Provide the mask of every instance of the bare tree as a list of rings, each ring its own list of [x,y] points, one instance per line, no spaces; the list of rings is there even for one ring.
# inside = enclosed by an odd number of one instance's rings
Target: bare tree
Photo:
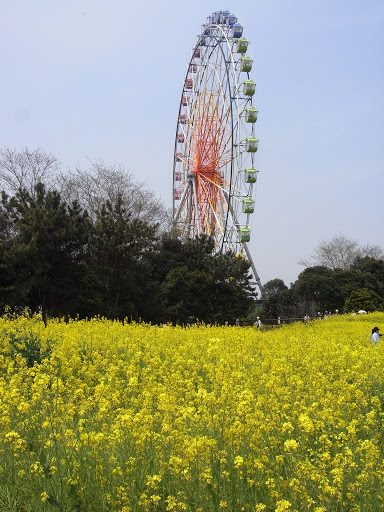
[[[171,225],[171,213],[160,199],[143,183],[135,181],[131,173],[126,170],[123,165],[106,165],[103,161],[91,162],[89,169],[83,170],[78,167],[64,175],[60,170],[60,163],[56,157],[39,148],[32,151],[26,147],[20,152],[6,148],[0,149],[0,189],[12,196],[23,187],[34,197],[36,184],[40,182],[44,184],[46,188],[55,188],[59,190],[63,199],[69,202],[77,200],[81,206],[87,210],[91,217],[95,217],[97,212],[106,201],[115,204],[118,197],[122,197],[125,208],[130,212],[133,218],[138,218],[151,224],[158,224],[160,232],[169,229]]]
[[[309,260],[300,260],[298,263],[307,267],[318,265],[325,266],[332,269],[341,269],[345,270],[350,268],[357,257],[365,257],[367,256],[376,259],[384,259],[384,252],[382,248],[378,246],[373,246],[369,245],[361,246],[357,241],[348,239],[343,234],[338,234],[328,241],[321,241],[315,249]]]
[[[13,196],[19,189],[24,188],[34,197],[35,191],[35,185],[41,181],[48,188],[52,187],[60,167],[60,163],[56,157],[46,152],[39,147],[32,151],[25,147],[20,152],[14,149],[4,147],[0,152],[0,185],[2,190]]]
[[[159,224],[159,229],[164,230],[169,228],[171,224],[171,215],[161,200],[143,183],[135,181],[131,173],[125,169],[123,164],[117,165],[106,165],[103,161],[91,162],[89,169],[84,170],[77,166],[75,170],[59,176],[59,185],[62,198],[70,202],[76,200],[94,218],[104,202],[108,201],[114,204],[119,196],[123,199],[123,203],[126,209],[131,213],[133,218],[138,218],[151,224]]]
[[[360,256],[365,257],[369,257],[378,260],[384,260],[384,249],[377,245],[373,246],[367,244],[367,245],[361,247],[361,252]]]

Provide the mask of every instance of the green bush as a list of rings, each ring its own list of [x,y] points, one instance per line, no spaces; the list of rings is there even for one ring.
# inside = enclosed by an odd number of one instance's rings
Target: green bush
[[[48,340],[43,349],[40,338],[30,332],[31,333],[9,333],[10,351],[11,358],[17,354],[21,355],[26,361],[28,367],[33,367],[35,363],[40,364],[44,358],[50,358],[51,348],[51,340]]]

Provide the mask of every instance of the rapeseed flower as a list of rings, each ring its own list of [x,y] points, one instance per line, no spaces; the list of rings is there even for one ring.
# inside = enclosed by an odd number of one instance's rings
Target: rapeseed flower
[[[3,459],[1,481],[10,486],[17,482],[27,491],[37,511],[45,503],[72,510],[79,506],[102,512],[222,510],[266,512],[300,511],[323,512],[341,507],[354,512],[378,509],[384,505],[384,451],[382,437],[384,418],[384,378],[383,373],[384,349],[380,344],[373,348],[368,339],[371,325],[383,323],[384,314],[368,314],[364,318],[341,316],[260,332],[250,328],[195,326],[190,329],[169,326],[165,329],[143,324],[109,321],[101,318],[68,321],[50,320],[45,327],[40,317],[3,317],[0,321],[0,452]],[[20,354],[11,355],[9,341],[11,334],[22,336],[24,332],[40,341],[43,353],[49,345],[50,355],[31,368]]]

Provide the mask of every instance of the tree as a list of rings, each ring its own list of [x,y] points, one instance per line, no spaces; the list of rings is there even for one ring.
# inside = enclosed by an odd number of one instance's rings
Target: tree
[[[94,226],[94,233],[90,247],[92,267],[99,278],[102,301],[99,312],[111,318],[118,318],[131,317],[138,318],[138,303],[142,300],[145,265],[143,258],[144,253],[151,250],[154,240],[156,228],[137,218],[133,218],[124,208],[122,198],[118,196],[114,205],[108,200],[97,213],[97,217]]]
[[[212,265],[213,283],[213,289],[211,293],[212,299],[212,311],[211,322],[223,323],[228,322],[234,322],[236,318],[242,318],[246,319],[249,315],[254,305],[254,301],[256,294],[254,287],[251,285],[250,266],[249,261],[242,257],[233,253],[217,254],[213,255]]]
[[[371,289],[381,296],[384,300],[384,260],[371,258],[372,257],[358,257],[355,261],[351,268],[351,271],[355,272],[359,279],[360,288],[366,288]]]
[[[335,301],[333,301],[335,308],[342,312],[344,303],[346,298],[354,291],[362,287],[362,276],[354,269],[352,268],[348,270],[334,270],[334,281],[336,293],[337,301],[337,306]]]
[[[211,274],[203,269],[191,269],[185,265],[173,268],[169,271],[163,284],[165,298],[167,306],[167,312],[168,318],[174,322],[186,324],[193,319],[198,319],[201,321],[209,322],[212,316],[212,299],[210,295],[213,278]]]
[[[148,279],[146,289],[151,291],[146,294],[147,298],[142,316],[147,319],[151,313],[156,322],[167,321],[189,323],[193,319],[211,323],[233,322],[237,317],[247,316],[253,303],[254,291],[250,283],[249,262],[232,254],[218,254],[214,252],[214,242],[210,237],[202,236],[191,239],[182,240],[170,234],[165,234],[160,240],[152,252],[146,253],[145,258],[149,271],[147,275]]]
[[[298,277],[292,288],[298,300],[302,304],[302,308],[308,311],[300,311],[300,314],[306,312],[312,316],[315,312],[314,309],[322,311],[327,310],[339,309],[341,303],[342,297],[335,278],[336,272],[324,266],[316,266],[305,269]],[[309,313],[309,308],[311,308],[311,313]]]
[[[122,164],[118,165],[106,165],[103,161],[90,162],[90,168],[85,170],[78,167],[73,171],[60,175],[59,179],[61,195],[68,201],[77,200],[82,207],[88,211],[92,219],[96,219],[98,213],[104,204],[108,202],[113,205],[120,201],[125,210],[130,214],[132,219],[138,219],[152,225],[156,224],[163,230],[169,229],[171,221],[170,214],[162,201],[155,197],[154,193],[143,184],[134,180],[132,174],[127,171]]]
[[[31,151],[26,147],[19,152],[5,147],[0,152],[0,186],[3,191],[10,195],[16,194],[19,190],[24,189],[32,196],[34,196],[36,188],[37,183],[44,183],[46,188],[51,188],[59,170],[60,164],[56,157],[39,148]]]
[[[0,307],[3,311],[5,307],[10,304],[10,299],[13,295],[13,273],[7,253],[9,249],[10,239],[11,241],[12,225],[8,213],[2,204],[0,204]]]
[[[343,234],[338,234],[328,241],[321,241],[315,249],[310,261],[301,259],[298,263],[307,266],[324,266],[331,269],[340,269],[345,270],[349,269],[357,258],[370,257],[377,259],[384,259],[384,250],[378,246],[361,246],[357,241],[348,239]]]
[[[362,288],[352,292],[345,302],[344,308],[345,312],[350,312],[355,311],[364,310],[368,312],[379,311],[384,311],[384,299],[375,292],[366,288]]]
[[[282,279],[277,278],[267,282],[263,287],[263,297],[265,301],[262,306],[261,314],[265,320],[277,319],[279,317],[297,317],[297,303],[293,291],[287,287]]]
[[[262,306],[262,316],[264,321],[278,318],[279,316],[282,318],[294,318],[298,316],[299,306],[294,292],[292,288],[291,289],[285,288],[287,289],[281,289],[275,293],[269,295]]]
[[[362,257],[358,256],[354,260],[350,267],[344,270],[337,268],[333,269],[326,266],[315,266],[306,268],[298,277],[296,281],[288,291],[281,279],[274,279],[264,285],[264,296],[266,300],[262,306],[262,314],[264,318],[274,319],[282,316],[300,317],[307,313],[312,317],[316,315],[318,311],[332,311],[337,310],[342,313],[345,304],[351,309],[362,308],[363,300],[368,300],[368,307],[373,308],[369,304],[373,303],[378,308],[384,299],[384,260],[366,256]],[[361,296],[361,289],[369,290],[368,299]]]
[[[15,196],[10,198],[3,194],[2,205],[3,212],[11,229],[4,236],[2,243],[2,263],[7,268],[9,294],[2,299],[9,305],[29,306],[33,311],[40,307],[52,314],[87,314],[87,288],[84,277],[89,280],[86,250],[90,234],[90,225],[87,213],[83,212],[77,203],[69,205],[62,201],[59,194],[54,190],[47,191],[42,183],[38,183],[32,196],[26,189],[18,191]],[[85,303],[80,299],[85,296]]]
[[[271,280],[264,284],[263,287],[263,297],[266,299],[278,293],[289,289],[288,288],[282,279],[277,278],[272,280]]]

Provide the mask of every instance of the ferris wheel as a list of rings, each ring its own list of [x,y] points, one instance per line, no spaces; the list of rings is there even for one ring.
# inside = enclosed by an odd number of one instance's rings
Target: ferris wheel
[[[251,220],[255,209],[254,190],[258,172],[256,165],[258,142],[255,132],[258,111],[253,105],[253,98],[257,85],[250,77],[253,61],[247,54],[249,42],[243,35],[243,28],[229,11],[213,12],[202,27],[188,64],[180,102],[175,139],[173,173],[173,221],[177,234],[182,237],[193,237],[204,233],[213,237],[217,252],[231,251],[244,256],[250,261],[255,280],[262,291],[262,287],[247,245],[251,237]]]

